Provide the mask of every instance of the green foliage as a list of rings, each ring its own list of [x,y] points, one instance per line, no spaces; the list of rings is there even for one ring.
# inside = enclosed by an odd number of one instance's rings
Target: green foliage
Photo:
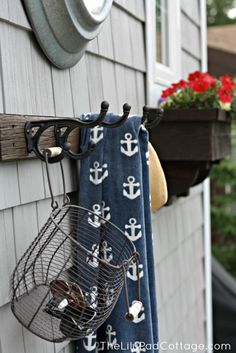
[[[213,245],[212,250],[212,251],[214,255],[221,263],[227,271],[233,275],[236,279],[236,246],[226,247],[224,246],[220,247],[216,245]]]
[[[213,26],[231,24],[236,24],[236,19],[232,19],[228,17],[227,13],[228,11],[236,6],[236,1],[234,0],[207,0],[207,18],[208,26]]]
[[[236,163],[230,159],[226,159],[220,163],[213,166],[211,174],[211,177],[217,187],[221,188],[225,186],[226,184],[232,186],[230,187],[235,187],[236,185]],[[233,191],[233,195],[231,193],[230,197],[231,199],[236,200],[236,195],[234,195],[235,190],[231,190]]]
[[[189,88],[185,88],[184,90],[180,90],[173,94],[163,105],[165,109],[179,109],[177,108],[187,109],[191,108],[204,109],[220,108],[219,99],[216,91],[212,89],[210,89],[206,92],[202,93],[197,93],[191,89]]]
[[[213,193],[212,198],[212,227],[213,233],[220,234],[220,242],[223,244],[227,239],[231,237],[235,237],[236,242],[236,214],[232,211],[232,207],[236,202],[236,163],[229,159],[227,159],[212,168],[211,174],[211,178],[214,188],[217,192]],[[229,192],[225,193],[225,188],[226,184]]]
[[[211,177],[213,189],[212,196],[211,214],[213,241],[213,253],[216,257],[230,273],[236,277],[236,200],[236,163],[231,159],[227,159],[212,168]],[[227,184],[228,192],[224,192]],[[233,125],[233,130],[236,128]],[[233,139],[233,143],[235,143],[234,138]]]

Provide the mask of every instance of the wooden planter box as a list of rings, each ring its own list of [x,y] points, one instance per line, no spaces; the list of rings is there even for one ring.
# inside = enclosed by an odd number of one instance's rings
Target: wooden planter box
[[[181,196],[187,194],[190,187],[201,182],[208,176],[212,164],[217,163],[230,154],[231,148],[231,120],[225,111],[216,109],[206,109],[202,110],[194,109],[178,109],[176,110],[166,110],[160,124],[154,129],[150,130],[150,141],[158,154],[165,172],[167,180],[169,195]]]

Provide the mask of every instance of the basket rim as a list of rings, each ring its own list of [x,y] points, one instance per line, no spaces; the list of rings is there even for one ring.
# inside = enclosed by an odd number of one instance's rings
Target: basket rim
[[[127,238],[124,232],[117,226],[113,223],[105,219],[105,218],[86,208],[81,206],[70,204],[66,204],[57,208],[51,212],[50,217],[51,220],[58,228],[61,232],[78,246],[85,251],[95,258],[100,262],[105,264],[115,269],[119,269],[123,267],[124,263],[128,263],[128,264],[137,256],[137,252],[136,248],[134,244],[131,240]],[[84,210],[94,215],[100,219],[113,226],[120,233],[125,237],[126,241],[130,244],[133,249],[133,254],[129,259],[123,260],[121,264],[119,265],[115,265],[111,264],[98,256],[95,256],[90,249],[88,249],[79,242],[69,235],[59,226],[55,220],[55,218],[62,210],[68,208],[66,209],[73,208]]]

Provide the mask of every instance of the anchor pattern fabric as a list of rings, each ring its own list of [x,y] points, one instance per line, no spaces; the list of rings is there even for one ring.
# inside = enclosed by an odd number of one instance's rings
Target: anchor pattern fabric
[[[115,129],[96,127],[90,130],[84,128],[82,136],[82,149],[86,150],[89,141],[96,142],[96,147],[93,153],[86,159],[81,161],[80,172],[80,187],[79,206],[86,207],[95,213],[88,214],[88,223],[98,230],[102,223],[97,216],[101,216],[118,226],[135,245],[137,250],[140,254],[139,275],[141,282],[141,299],[143,303],[143,307],[138,317],[131,323],[125,320],[126,307],[124,291],[122,291],[119,299],[111,315],[99,329],[83,339],[76,341],[76,352],[80,353],[93,352],[122,352],[137,353],[149,351],[158,353],[158,328],[154,269],[153,246],[151,223],[148,156],[148,133],[141,123],[141,117],[132,116],[128,119],[125,124]],[[130,305],[137,297],[137,284],[138,276],[136,264],[131,264],[127,272],[127,277]],[[112,261],[112,249],[105,240],[96,250],[96,243],[92,245],[93,253],[101,256],[108,261]],[[107,305],[111,304],[113,297],[112,288],[107,287],[105,296]],[[87,258],[88,265],[97,268],[99,264],[96,258]],[[112,114],[107,114],[106,119],[111,123],[119,118]],[[96,308],[97,287],[92,289],[93,302]],[[84,118],[97,119],[97,114],[89,114]],[[147,349],[143,343],[149,345]]]

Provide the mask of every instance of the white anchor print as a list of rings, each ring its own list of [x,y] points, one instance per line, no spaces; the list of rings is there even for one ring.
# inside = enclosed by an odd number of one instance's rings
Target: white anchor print
[[[144,306],[143,306],[139,314],[134,318],[133,323],[137,324],[143,321],[144,319],[145,321],[145,317]],[[134,303],[133,301],[132,304]]]
[[[107,207],[104,201],[102,201],[101,204],[101,216],[107,221],[109,221],[111,219],[110,208],[108,205]],[[104,224],[106,223],[103,219],[102,222]]]
[[[99,249],[98,244],[93,244],[92,247],[92,252],[91,254],[87,256],[86,261],[91,267],[97,268],[99,265],[98,257],[99,253]]]
[[[146,352],[146,348],[141,346],[141,342],[135,342],[135,343],[131,349],[131,352],[133,353],[137,353]]]
[[[86,293],[87,298],[89,298],[90,306],[94,309],[96,309],[98,305],[98,287],[96,286],[94,286],[90,288],[90,293]]]
[[[93,184],[97,185],[102,183],[103,181],[108,175],[109,174],[107,169],[108,167],[108,165],[106,163],[104,164],[100,167],[100,163],[97,161],[95,161],[93,165],[93,168],[90,168],[90,175],[89,179]],[[106,169],[104,172],[102,171],[105,169]],[[101,175],[99,178],[99,174]]]
[[[109,247],[107,241],[103,241],[102,244],[101,251],[103,254],[103,259],[108,262],[110,262],[113,258],[112,251],[112,247]]]
[[[147,131],[147,130],[143,124],[140,126],[141,130],[146,131]]]
[[[138,279],[137,267],[136,263],[131,263],[127,272],[127,277],[134,281],[137,281]],[[140,280],[144,275],[143,266],[142,264],[138,264],[140,265],[138,266],[140,271],[139,272],[139,276]]]
[[[128,198],[132,200],[136,198],[141,194],[139,186],[140,186],[140,184],[139,182],[135,183],[135,177],[131,176],[130,175],[127,179],[128,183],[123,183],[123,195]],[[127,187],[128,187],[129,191],[128,192],[124,189]],[[135,188],[137,188],[136,192],[134,192]]]
[[[113,348],[116,343],[117,345],[116,331],[112,331],[112,327],[111,325],[107,325],[106,333],[107,337],[108,349],[112,349]],[[114,336],[114,338],[111,337]]]
[[[149,151],[147,151],[146,154],[146,162],[148,166],[149,164]]]
[[[126,133],[124,136],[124,140],[122,140],[120,141],[121,147],[121,152],[126,155],[130,157],[137,153],[138,152],[138,148],[137,143],[139,142],[135,139],[132,139],[132,137],[133,137],[131,133]],[[134,144],[136,145],[132,150],[132,145]],[[126,145],[127,148],[126,149],[121,145]]]
[[[95,204],[92,206],[92,210],[96,215],[93,214],[89,212],[88,215],[89,216],[88,219],[88,223],[94,227],[96,228],[100,227],[101,223],[101,221],[99,217],[97,217],[101,215],[101,206],[99,204]]]
[[[114,288],[110,288],[110,285],[107,283],[105,283],[105,293],[103,297],[103,299],[106,303],[106,306],[110,306],[113,302],[114,296]]]
[[[88,351],[93,351],[96,347],[96,335],[94,332],[92,333],[86,337],[84,338],[83,343],[84,348]]]
[[[104,128],[99,126],[97,126],[91,129],[91,135],[90,139],[93,143],[97,144],[101,139],[102,141],[104,134],[103,136],[103,132]]]
[[[96,214],[97,215],[95,215],[91,213],[87,214],[89,215],[88,219],[88,223],[92,225],[93,227],[98,228],[103,224],[105,223],[105,220],[101,220],[98,216],[101,216],[108,221],[111,219],[110,208],[109,206],[106,206],[104,201],[102,201],[101,203],[101,207],[99,204],[94,204],[92,207],[93,212]]]
[[[142,236],[141,225],[139,224],[137,224],[137,220],[134,218],[130,218],[129,221],[129,225],[126,224],[125,227],[125,229],[130,230],[130,232],[126,231],[125,230],[125,235],[127,236],[129,240],[134,241],[138,240]],[[136,235],[136,230],[141,230],[139,231]]]

